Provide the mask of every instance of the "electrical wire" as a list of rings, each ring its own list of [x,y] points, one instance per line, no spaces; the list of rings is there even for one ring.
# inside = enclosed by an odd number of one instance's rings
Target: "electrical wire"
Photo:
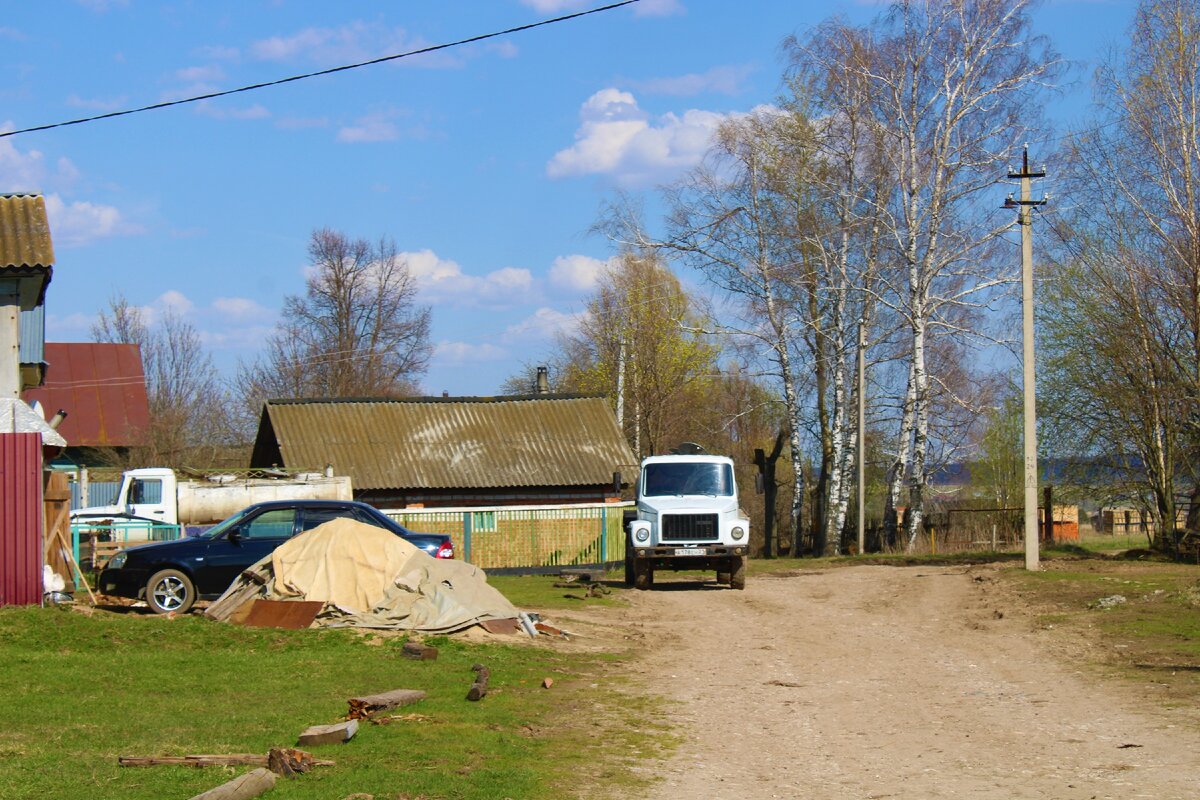
[[[355,63],[249,85],[238,88],[214,92],[76,119],[24,128],[0,133],[1,138],[98,121],[247,92],[311,78],[343,72],[364,67],[466,45],[612,10],[639,2],[641,0],[622,0],[611,4],[503,30]]]

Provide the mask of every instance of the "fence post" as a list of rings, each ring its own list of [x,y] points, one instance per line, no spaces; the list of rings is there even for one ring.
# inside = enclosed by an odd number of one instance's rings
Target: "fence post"
[[[607,507],[601,507],[601,515],[600,556],[600,562],[602,566],[607,564]]]
[[[462,522],[464,541],[464,561],[470,563],[472,555],[472,511],[463,511],[463,524]]]

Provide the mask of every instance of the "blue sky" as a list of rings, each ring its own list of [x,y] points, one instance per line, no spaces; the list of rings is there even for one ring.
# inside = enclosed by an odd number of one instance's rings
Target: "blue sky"
[[[87,341],[92,320],[116,291],[154,314],[173,307],[196,327],[223,373],[257,354],[287,294],[301,293],[310,231],[325,226],[368,239],[388,235],[405,252],[433,314],[435,357],[422,385],[427,394],[488,395],[523,363],[536,361],[556,331],[572,326],[611,245],[587,232],[603,201],[618,189],[647,194],[698,161],[719,119],[771,102],[779,89],[779,41],[836,13],[864,23],[881,8],[876,2],[642,0],[637,5],[452,50],[196,104],[0,140],[0,191],[39,191],[46,194],[58,264],[47,298],[48,341]],[[255,83],[482,34],[604,4],[572,0],[409,0],[405,2],[165,2],[92,0],[10,3],[0,19],[0,127],[11,130]],[[1122,37],[1135,5],[1129,0],[1054,0],[1037,11],[1037,25],[1066,57],[1080,62],[1079,81],[1053,110],[1061,121],[1078,121],[1087,106],[1089,63]]]

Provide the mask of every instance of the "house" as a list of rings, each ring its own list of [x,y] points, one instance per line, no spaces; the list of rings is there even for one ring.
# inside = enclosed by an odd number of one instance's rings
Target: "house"
[[[48,418],[61,410],[67,414],[58,429],[70,444],[53,465],[60,468],[111,466],[132,448],[144,443],[150,419],[147,393],[139,347],[134,344],[90,343],[45,343],[44,348],[45,379],[41,387],[26,390],[24,397],[29,404],[39,403]]]
[[[622,472],[621,482],[632,482],[638,465],[606,400],[598,397],[541,394],[532,396],[383,399],[323,399],[269,400],[264,405],[250,467],[323,470],[329,464],[335,473],[350,475],[356,498],[380,507],[439,507],[533,505],[602,502],[614,496],[614,473]]]

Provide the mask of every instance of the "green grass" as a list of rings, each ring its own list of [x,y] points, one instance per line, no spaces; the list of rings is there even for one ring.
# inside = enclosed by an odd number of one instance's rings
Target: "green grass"
[[[190,796],[216,786],[248,768],[118,767],[117,756],[244,752],[264,753],[272,746],[294,746],[297,735],[309,725],[338,721],[346,712],[347,697],[399,688],[424,689],[429,698],[396,713],[414,712],[429,719],[378,726],[364,723],[350,743],[312,748],[317,757],[336,759],[338,765],[276,784],[272,798],[339,798],[359,791],[389,798],[556,798],[591,775],[619,795],[638,786],[627,767],[636,754],[654,750],[662,727],[651,702],[620,680],[620,653],[598,657],[514,644],[471,644],[450,638],[426,640],[440,648],[438,661],[418,662],[400,657],[403,638],[334,630],[283,631],[218,624],[191,615],[171,620],[140,614],[97,613],[92,616],[61,609],[6,608],[0,616],[0,798],[92,797],[155,798]],[[491,693],[478,704],[464,700],[477,661],[492,668]],[[533,589],[519,605],[548,607]],[[549,691],[540,687],[545,676],[556,681]]]

